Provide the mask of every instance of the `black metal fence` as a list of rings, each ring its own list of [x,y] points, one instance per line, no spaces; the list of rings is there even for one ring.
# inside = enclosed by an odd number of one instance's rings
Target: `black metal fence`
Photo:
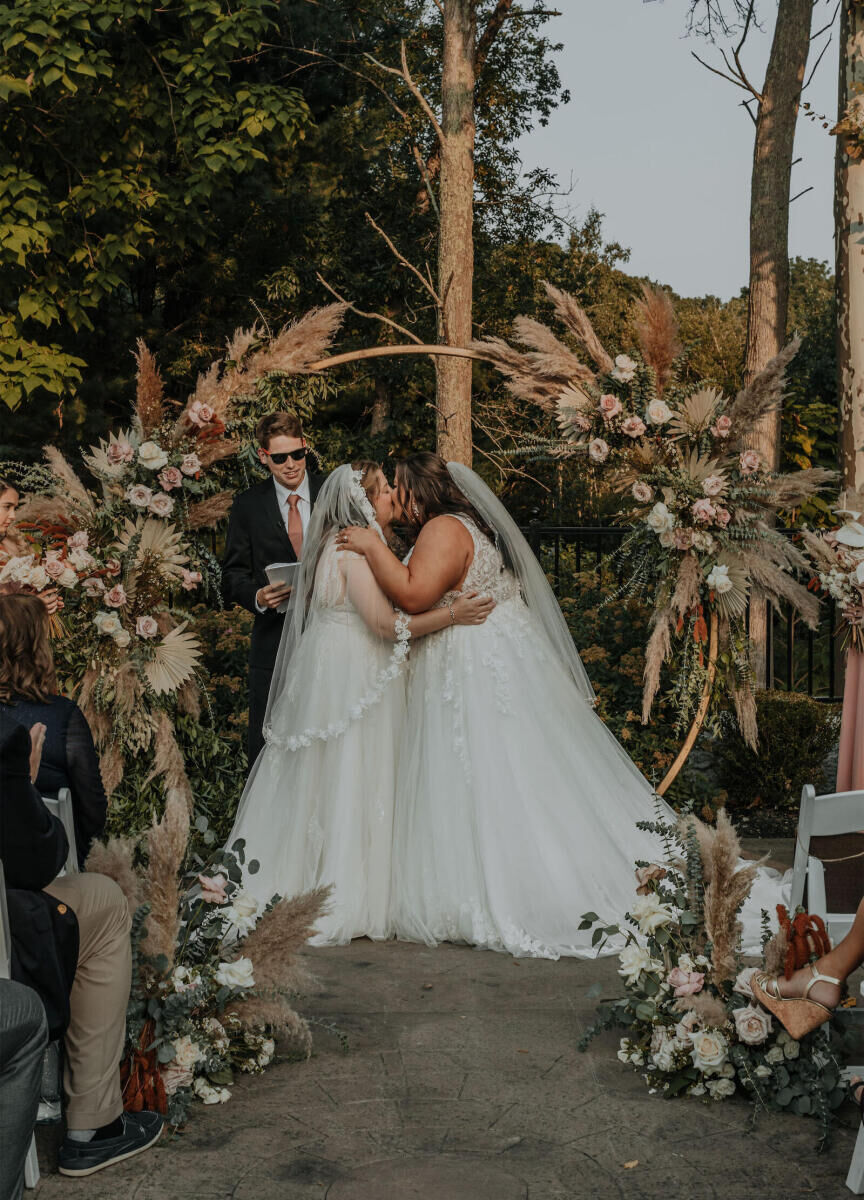
[[[820,625],[811,631],[794,613],[788,605],[778,614],[767,604],[769,637],[766,652],[766,678],[769,688],[805,693],[823,701],[839,701],[842,697],[843,675],[843,657],[837,632],[839,620],[833,601],[822,601]],[[522,528],[526,538],[552,581],[557,596],[565,593],[573,574],[598,569],[604,559],[615,551],[628,531],[627,527],[609,526],[554,526],[533,524]]]

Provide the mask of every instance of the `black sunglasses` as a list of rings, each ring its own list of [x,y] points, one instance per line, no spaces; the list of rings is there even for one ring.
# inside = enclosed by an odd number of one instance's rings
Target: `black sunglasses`
[[[263,453],[267,455],[275,465],[282,465],[290,458],[296,461],[302,461],[307,456],[307,450],[305,447],[289,452],[282,452],[272,453],[263,449]]]

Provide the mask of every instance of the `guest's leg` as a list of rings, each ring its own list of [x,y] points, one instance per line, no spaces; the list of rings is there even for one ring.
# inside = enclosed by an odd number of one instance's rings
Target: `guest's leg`
[[[848,933],[831,951],[816,962],[815,967],[820,974],[843,981],[864,962],[864,899],[859,904],[854,921]],[[788,981],[782,977],[779,981],[780,994],[785,998],[801,996],[812,974],[808,966],[794,973]],[[827,984],[820,981],[814,984],[809,993],[810,998],[829,1007],[833,1007],[839,1002],[841,991],[836,985]]]
[[[126,1014],[131,982],[130,916],[126,899],[116,883],[104,876],[87,873],[56,878],[45,890],[70,906],[78,918],[80,938],[79,960],[70,999],[71,1019],[65,1040],[66,1052],[64,1083],[67,1096],[67,1125],[70,1130],[97,1129],[114,1121],[122,1112],[119,1066],[124,1047]]]
[[[23,1169],[35,1124],[39,1100],[43,1055],[48,1042],[48,1029],[43,1005],[37,994],[28,987],[10,980],[0,979],[0,1195],[6,1200],[19,1200],[23,1189]]]
[[[267,668],[249,667],[249,720],[247,745],[248,749],[248,768],[251,769],[264,745],[263,728],[273,671]]]

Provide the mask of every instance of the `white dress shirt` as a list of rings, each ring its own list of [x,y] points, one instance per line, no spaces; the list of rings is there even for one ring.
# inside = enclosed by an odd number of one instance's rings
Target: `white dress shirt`
[[[311,514],[311,496],[308,471],[295,492],[299,496],[298,509],[301,520],[304,537],[306,533]],[[279,508],[287,533],[290,510],[288,500],[294,493],[274,478],[273,481],[275,486]],[[255,606],[258,612],[263,613],[269,610],[259,604],[256,597]]]

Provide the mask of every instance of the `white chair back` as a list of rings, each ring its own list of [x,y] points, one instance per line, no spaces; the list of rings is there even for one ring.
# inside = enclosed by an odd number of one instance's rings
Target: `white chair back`
[[[826,898],[825,867],[822,861],[810,853],[811,839],[815,837],[827,837],[864,832],[864,791],[854,791],[817,796],[811,784],[803,787],[799,816],[791,893],[791,910],[802,904],[806,882],[808,895],[807,911],[822,917],[832,941],[836,942],[847,933],[855,916],[854,912],[829,912]],[[861,859],[862,886],[864,884],[864,853]],[[864,897],[864,885],[860,891]]]
[[[71,792],[68,788],[62,788],[58,793],[57,798],[43,797],[43,803],[53,815],[59,818],[64,827],[68,838],[69,850],[64,868],[61,874],[68,874],[79,873]]]

